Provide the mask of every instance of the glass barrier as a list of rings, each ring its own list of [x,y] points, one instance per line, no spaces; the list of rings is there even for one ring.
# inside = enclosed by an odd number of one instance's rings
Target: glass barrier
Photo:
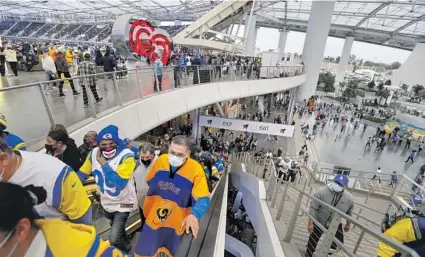
[[[0,88],[0,97],[12,99],[6,107],[1,110],[7,117],[10,128],[14,128],[12,132],[23,137],[30,144],[30,150],[37,150],[42,147],[35,143],[43,140],[50,124],[64,124],[70,133],[96,119],[140,100],[163,91],[171,90],[175,88],[192,86],[206,83],[276,78],[300,75],[304,72],[304,65],[299,65],[276,67],[244,68],[235,66],[227,66],[203,65],[201,66],[191,66],[186,68],[164,67],[159,72],[151,67],[119,71],[90,74],[82,76],[75,76],[70,79],[62,79],[46,81],[4,88]],[[60,95],[59,90],[62,86],[65,88],[67,97]],[[72,86],[76,89],[71,90]]]
[[[313,256],[314,251],[316,256],[328,256],[328,253],[339,254],[336,256],[377,256],[376,251],[380,242],[385,244],[397,250],[401,256],[419,256],[415,251],[383,235],[380,231],[380,223],[371,220],[366,216],[353,212],[351,217],[330,205],[314,197],[314,188],[309,186],[313,177],[308,175],[303,179],[302,178],[306,172],[302,176],[298,176],[300,180],[291,183],[280,178],[273,161],[268,160],[262,163],[250,157],[248,153],[242,153],[232,155],[232,161],[245,163],[246,172],[265,180],[266,192],[268,202],[271,214],[274,216],[275,224],[283,224],[286,229],[284,238],[284,242],[295,244],[302,253],[306,253],[306,256]],[[322,217],[312,216],[309,208],[312,203],[319,204],[324,208],[329,209],[330,217]],[[342,230],[341,223],[341,219],[348,221],[353,225],[349,231],[344,233],[344,239],[336,234],[338,230]],[[312,220],[315,225],[309,233],[307,227],[308,219]],[[374,209],[366,205],[360,205],[355,204],[365,209]],[[406,181],[406,188],[410,184]],[[319,219],[326,220],[326,222],[319,221]],[[401,184],[398,188],[402,188]],[[300,182],[302,186],[298,185]]]

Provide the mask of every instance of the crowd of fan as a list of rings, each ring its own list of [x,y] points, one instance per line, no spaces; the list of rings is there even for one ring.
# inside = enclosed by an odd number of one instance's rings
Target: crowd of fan
[[[0,20],[0,35],[3,35],[15,37],[31,37],[35,38],[72,40],[91,41],[89,40],[100,41],[107,41],[111,34],[113,24],[107,24],[103,26],[83,24],[56,24],[36,22],[5,20]],[[174,25],[172,26],[160,26],[160,28],[165,29],[171,36],[175,35],[188,25]]]

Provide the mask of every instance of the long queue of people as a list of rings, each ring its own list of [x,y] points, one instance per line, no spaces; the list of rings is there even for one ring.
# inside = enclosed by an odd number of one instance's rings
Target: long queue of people
[[[170,139],[167,152],[161,154],[158,148],[149,143],[144,143],[138,148],[134,147],[129,139],[120,139],[117,125],[109,125],[98,132],[90,131],[85,136],[83,145],[78,147],[62,125],[55,125],[51,127],[46,138],[45,153],[24,151],[25,144],[8,139],[12,134],[6,131],[7,125],[6,120],[3,115],[0,121],[1,126],[0,153],[0,214],[0,256],[14,256],[17,252],[33,256],[39,256],[35,253],[48,252],[55,256],[120,256],[126,256],[131,250],[130,240],[125,231],[125,225],[130,213],[139,210],[142,222],[140,237],[135,249],[135,256],[155,256],[159,253],[174,255],[183,233],[191,231],[196,239],[199,229],[199,221],[208,209],[211,191],[224,171],[224,163],[219,154],[213,155],[205,151],[190,151],[194,147],[186,136],[176,135]],[[111,222],[110,238],[107,242],[99,238],[93,226],[91,202],[88,197],[83,184],[90,176],[94,177],[104,214]]]

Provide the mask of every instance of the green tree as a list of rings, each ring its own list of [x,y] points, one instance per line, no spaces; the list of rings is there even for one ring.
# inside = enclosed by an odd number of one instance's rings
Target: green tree
[[[344,81],[340,82],[339,83],[339,87],[340,91],[344,91],[343,90],[347,83]]]
[[[413,86],[412,89],[414,91],[415,95],[416,96],[420,94],[420,91],[424,89],[424,86],[422,85],[417,84]]]
[[[377,96],[379,96],[380,97],[379,102],[380,105],[383,98],[384,100],[385,98],[385,104],[387,100],[390,95],[390,91],[387,89],[382,89],[377,92]]]
[[[389,79],[385,81],[385,85],[391,85],[392,83],[390,79]]]
[[[348,100],[350,98],[355,97],[355,89],[354,89],[350,87],[346,87],[342,94],[342,97],[346,100]]]
[[[407,84],[402,84],[401,88],[405,91],[407,91],[409,87]]]
[[[370,81],[367,85],[369,89],[373,89],[375,87],[375,83],[373,79],[372,81]]]

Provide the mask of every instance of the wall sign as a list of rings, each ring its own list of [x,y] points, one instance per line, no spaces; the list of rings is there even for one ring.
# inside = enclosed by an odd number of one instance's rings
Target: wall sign
[[[238,131],[245,131],[253,133],[266,134],[275,135],[279,136],[292,137],[294,132],[294,126],[288,125],[279,124],[262,122],[247,120],[232,119],[210,116],[200,115],[199,120],[199,126],[213,127],[222,129],[226,129]]]

